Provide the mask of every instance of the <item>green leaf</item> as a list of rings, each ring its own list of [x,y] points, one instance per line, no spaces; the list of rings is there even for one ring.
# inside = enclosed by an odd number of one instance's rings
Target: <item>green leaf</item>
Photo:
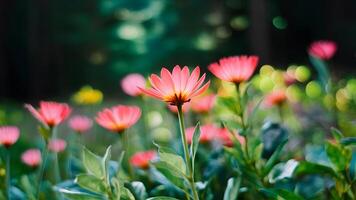
[[[229,178],[226,189],[224,193],[224,200],[234,200],[238,198],[238,195],[241,182],[241,177],[237,177],[239,178]]]
[[[109,176],[108,169],[109,162],[111,158],[111,144],[106,150],[105,154],[101,161],[101,167],[103,170],[105,177],[106,175],[106,180],[109,180]]]
[[[312,174],[322,174],[329,175],[335,177],[337,177],[337,175],[333,169],[329,167],[322,165],[314,163],[303,161],[301,161],[296,168],[293,173],[294,176],[300,176]]]
[[[175,170],[176,171],[182,174],[186,175],[186,172],[187,168],[185,162],[182,157],[173,152],[171,149],[163,147],[159,147],[158,151],[159,155],[160,161],[164,162],[172,166]]]
[[[135,198],[133,194],[132,194],[130,190],[124,187],[121,187],[121,198],[119,199],[130,200],[135,200]]]
[[[154,163],[154,165],[157,169],[160,172],[171,182],[178,187],[184,189],[184,179],[182,178],[186,178],[186,175],[179,171],[176,167],[171,165],[168,163],[161,161],[157,161],[159,162]]]
[[[288,139],[286,139],[280,143],[277,148],[273,153],[271,157],[270,157],[266,163],[263,171],[265,176],[267,174],[268,174],[273,167],[276,162],[279,158],[282,151],[284,147],[288,141]]]
[[[101,162],[101,158],[90,151],[84,147],[83,148],[83,163],[88,173],[89,173],[95,176],[100,179],[104,177],[105,173],[104,169],[102,166]]]
[[[201,132],[200,127],[200,123],[198,122],[195,128],[193,135],[192,144],[191,142],[190,151],[191,161],[193,173],[194,175],[195,159],[197,150],[199,145],[199,141]]]
[[[303,198],[296,194],[290,191],[283,189],[263,189],[265,188],[259,190],[266,195],[268,197],[273,199],[290,200],[303,200]]]
[[[101,194],[105,193],[105,186],[102,180],[92,175],[88,174],[80,174],[76,177],[75,181],[79,186],[92,192]]]
[[[120,199],[121,195],[121,187],[123,186],[118,179],[114,177],[114,178],[111,179],[111,184],[113,187],[113,193],[115,197],[115,199]]]
[[[178,199],[171,197],[161,196],[157,196],[159,197],[153,197],[146,199],[149,200],[178,200]]]
[[[342,171],[346,169],[347,165],[350,163],[352,154],[351,155],[351,150],[348,149],[341,146],[337,144],[334,144],[328,141],[326,144],[326,151],[329,158],[338,171]]]
[[[343,135],[340,130],[337,129],[333,127],[331,128],[331,132],[335,140],[340,141],[341,138],[342,140],[343,136]]]
[[[105,198],[101,196],[89,194],[89,193],[82,192],[76,191],[72,191],[65,189],[61,188],[60,190],[59,188],[59,192],[63,194],[66,199],[73,200],[104,200]]]
[[[261,98],[253,109],[249,116],[247,118],[247,127],[250,127],[257,113],[257,111],[261,110],[259,109],[262,102],[263,102],[263,98]]]
[[[51,136],[51,132],[50,128],[46,127],[42,125],[39,125],[38,127],[38,131],[45,140],[46,141],[48,141]]]
[[[137,197],[137,200],[145,200],[147,198],[147,194],[146,189],[143,183],[138,181],[132,181],[134,182],[130,182],[132,183],[130,184],[134,193],[134,196]]]
[[[340,141],[341,144],[346,146],[351,145],[356,145],[356,137],[345,137],[347,138],[342,138]]]

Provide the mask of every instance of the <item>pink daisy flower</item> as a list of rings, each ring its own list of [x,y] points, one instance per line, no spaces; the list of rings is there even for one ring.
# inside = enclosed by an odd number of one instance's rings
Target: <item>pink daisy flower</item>
[[[321,41],[316,41],[312,43],[309,47],[308,52],[311,56],[318,58],[322,60],[328,60],[332,58],[336,52],[337,48],[337,44],[335,42],[326,40],[319,40]]]
[[[14,144],[18,139],[20,135],[20,132],[18,128],[14,126],[4,126],[0,127],[0,144],[8,148]]]
[[[73,130],[78,133],[84,133],[86,132],[92,127],[93,123],[91,119],[85,116],[81,115],[77,115],[71,118],[70,117],[69,123],[69,127]]]
[[[132,96],[138,96],[142,94],[142,91],[138,88],[145,88],[146,82],[145,78],[142,75],[135,73],[134,74],[130,74],[124,77],[121,81],[121,86],[124,92],[129,95]]]

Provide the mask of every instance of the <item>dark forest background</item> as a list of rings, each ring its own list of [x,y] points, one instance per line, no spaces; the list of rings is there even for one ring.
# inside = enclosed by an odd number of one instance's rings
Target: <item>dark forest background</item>
[[[138,72],[146,75],[165,66],[170,67],[176,64],[205,67],[211,62],[223,56],[239,54],[258,54],[261,58],[260,64],[271,64],[283,69],[292,63],[309,65],[306,49],[313,40],[329,39],[337,42],[339,49],[331,65],[334,76],[354,76],[356,69],[356,0],[300,0],[294,1],[272,0],[179,0],[172,1],[158,0],[12,0],[0,2],[0,98],[23,101],[52,97],[59,97],[68,95],[82,86],[88,84],[109,94],[119,94],[119,79],[129,72]]]

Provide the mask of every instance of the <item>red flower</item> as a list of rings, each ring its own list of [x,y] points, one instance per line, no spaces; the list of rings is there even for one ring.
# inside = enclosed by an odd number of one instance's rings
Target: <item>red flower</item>
[[[219,59],[219,63],[214,63],[212,64],[208,67],[211,72],[217,77],[222,80],[235,83],[240,83],[246,81],[251,77],[255,70],[258,63],[259,58],[256,56],[234,56],[230,57]]]
[[[122,79],[121,84],[121,86],[124,92],[129,95],[132,96],[138,96],[142,94],[142,91],[138,88],[144,88],[146,84],[146,80],[145,79],[142,75],[138,74],[130,74],[128,75]]]
[[[227,128],[221,128],[219,132],[218,133],[218,137],[220,141],[221,141],[224,146],[232,147],[233,145],[233,141],[231,137],[233,137]],[[246,144],[245,143],[245,140],[243,136],[241,136],[237,133],[235,133],[235,135],[237,139],[240,143],[242,145]]]
[[[120,133],[129,128],[137,122],[141,115],[141,111],[139,107],[135,106],[134,106],[117,105],[109,109],[107,108],[97,114],[96,121],[98,124],[107,129],[114,132]]]
[[[58,153],[64,151],[67,145],[66,141],[62,139],[53,139],[49,141],[48,145],[48,149],[53,152]]]
[[[193,100],[192,101],[192,110],[198,113],[208,113],[214,106],[216,99],[216,95],[214,94],[210,94],[212,95],[209,95],[197,98]]]
[[[311,44],[308,50],[308,53],[312,56],[318,58],[322,60],[327,60],[331,59],[334,55],[337,49],[337,46],[335,42],[331,41],[323,40],[319,40],[321,41],[316,41]]]
[[[26,151],[21,155],[21,158],[22,162],[31,167],[37,167],[42,161],[41,156],[41,152],[37,149],[30,149]]]
[[[51,102],[41,101],[40,103],[40,107],[37,111],[32,105],[26,104],[25,106],[31,113],[34,117],[45,125],[49,127],[53,127],[58,125],[59,124],[67,118],[71,112],[71,110],[68,104],[63,103]]]
[[[190,75],[188,67],[186,66],[182,69],[177,64],[173,70],[171,74],[166,68],[162,68],[161,73],[161,77],[157,76],[156,74],[152,74],[149,79],[152,86],[152,88],[148,89],[141,89],[144,93],[148,95],[171,104],[172,105],[182,105],[187,102],[189,102],[192,98],[201,94],[209,87],[210,81],[203,85],[206,75],[207,74],[203,74],[200,78],[200,68],[196,67]]]
[[[20,135],[20,132],[18,128],[14,126],[4,126],[0,127],[0,144],[8,148],[14,144],[18,139]]]
[[[78,115],[73,117],[69,120],[69,127],[78,133],[84,133],[88,131],[92,126],[93,123],[91,119],[85,116]]]
[[[267,95],[264,101],[264,103],[266,107],[270,107],[276,105],[280,105],[286,101],[287,97],[284,90],[276,90]]]
[[[157,153],[155,151],[151,150],[152,151],[139,152],[135,153],[130,159],[130,164],[134,166],[135,167],[143,169],[148,169],[149,165],[149,162],[157,157]]]
[[[218,134],[219,128],[211,124],[206,124],[208,125],[201,126],[200,131],[201,131],[200,138],[199,142],[202,143],[207,143],[209,142]],[[186,138],[188,143],[191,144],[195,128],[196,127],[191,127],[186,129]]]

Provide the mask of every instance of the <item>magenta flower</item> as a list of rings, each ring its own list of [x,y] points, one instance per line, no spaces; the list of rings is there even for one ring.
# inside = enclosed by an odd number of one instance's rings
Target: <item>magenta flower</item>
[[[86,132],[92,127],[93,123],[91,119],[85,116],[81,115],[77,115],[71,118],[70,117],[69,123],[69,127],[76,132],[81,134]]]
[[[8,148],[14,144],[18,139],[20,135],[20,132],[18,128],[14,126],[3,126],[1,127],[0,128],[0,144],[7,148]]]
[[[148,169],[150,161],[151,161],[157,157],[157,153],[155,151],[151,150],[150,151],[138,152],[133,155],[130,159],[129,161],[132,166],[143,169]]]
[[[142,94],[142,91],[138,88],[145,88],[146,82],[145,78],[142,75],[134,73],[135,74],[130,74],[124,77],[121,82],[121,86],[124,92],[129,95],[132,96],[138,96]]]
[[[208,113],[214,106],[216,100],[216,96],[215,94],[211,94],[209,95],[208,95],[196,98],[197,99],[192,100],[191,106],[193,111],[197,113]]]
[[[246,81],[251,77],[255,70],[257,66],[259,58],[256,56],[231,56],[233,57],[228,57],[220,59],[219,62],[214,63],[209,66],[208,68],[214,75],[220,79],[228,82],[239,83]]]
[[[66,141],[62,139],[53,139],[49,141],[48,145],[48,149],[53,152],[58,153],[64,151],[67,145]]]
[[[42,101],[41,100],[39,109],[37,111],[32,105],[26,104],[25,106],[31,113],[35,118],[45,125],[49,127],[53,127],[58,125],[59,124],[67,118],[71,112],[71,108],[67,104],[63,103],[51,102]]]
[[[27,149],[21,156],[21,158],[22,162],[29,166],[34,168],[38,166],[42,161],[41,154],[40,150],[36,149]]]
[[[182,69],[178,65],[173,68],[172,74],[166,68],[162,68],[160,77],[155,74],[151,75],[149,80],[153,88],[145,89],[141,88],[142,92],[157,99],[161,100],[168,103],[172,105],[182,105],[187,102],[189,102],[192,98],[197,96],[203,93],[209,87],[210,81],[209,81],[203,85],[206,75],[207,74],[203,74],[200,78],[200,68],[196,67],[190,75],[188,67],[186,66]]]
[[[120,133],[129,128],[137,122],[141,115],[141,109],[136,106],[132,106],[118,105],[109,109],[107,108],[97,114],[96,121],[98,124],[107,129],[114,132],[119,133]]]
[[[319,40],[321,41],[316,41],[312,43],[309,47],[308,52],[311,56],[318,58],[322,60],[327,60],[331,59],[334,55],[337,49],[337,45],[335,42],[326,40]]]

